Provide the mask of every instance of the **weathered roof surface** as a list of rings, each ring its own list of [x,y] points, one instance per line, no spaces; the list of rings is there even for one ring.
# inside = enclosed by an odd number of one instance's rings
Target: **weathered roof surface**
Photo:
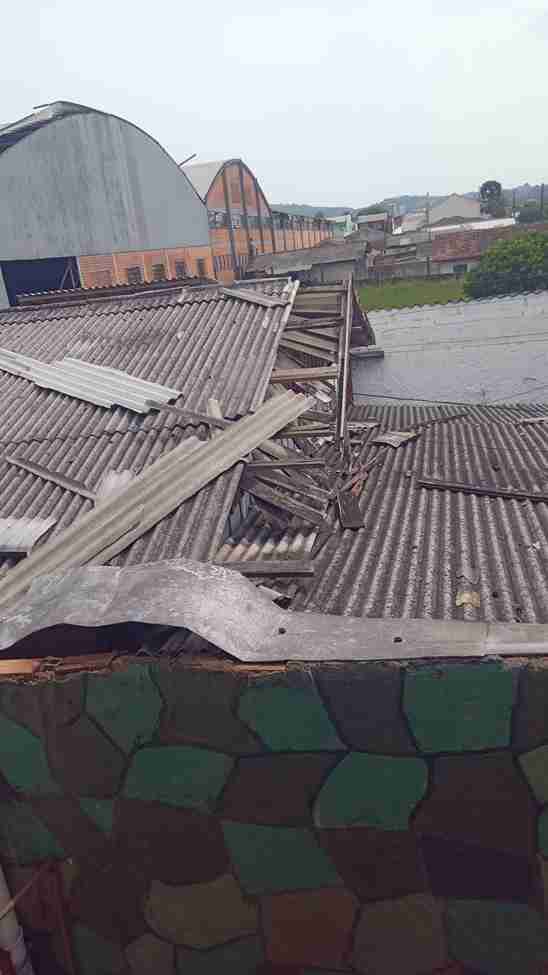
[[[256,412],[232,424],[206,443],[188,447],[188,440],[164,454],[121,490],[111,493],[90,511],[62,531],[55,532],[48,541],[0,581],[0,607],[11,604],[22,596],[36,578],[49,572],[62,571],[91,562],[103,564],[125,551],[132,542],[140,538],[218,477],[238,464],[241,459],[305,411],[311,402],[306,396],[289,391],[261,405]]]
[[[354,392],[359,397],[376,397],[474,403],[501,401],[531,402],[544,400],[548,390],[548,291],[497,298],[370,312],[369,318],[379,344],[385,351],[384,359],[353,363]],[[361,299],[367,309],[367,293]]]
[[[248,271],[260,272],[270,268],[276,275],[292,271],[309,269],[313,265],[346,261],[353,261],[361,259],[365,252],[365,242],[361,241],[325,241],[312,248],[256,256],[248,265]]]
[[[15,122],[0,126],[0,154],[33,132],[49,123],[70,115],[87,113],[93,110],[85,106],[70,102],[59,101],[42,106],[29,115]]]
[[[292,305],[269,308],[221,296],[217,288],[206,288],[165,295],[91,301],[80,304],[33,306],[0,313],[0,343],[2,347],[49,362],[61,355],[74,355],[92,363],[119,369],[146,380],[168,384],[182,391],[174,406],[205,414],[209,398],[218,399],[225,416],[236,417],[255,409],[264,400],[285,318]],[[37,386],[22,377],[0,372],[0,446],[3,452],[81,482],[94,493],[108,470],[141,472],[163,454],[201,431],[179,412],[167,409],[142,416],[122,407],[104,408]],[[206,559],[216,554],[241,476],[241,465],[236,465],[181,505],[116,558],[120,564],[132,564],[182,556]],[[14,467],[2,457],[0,464],[0,510],[3,517],[56,518],[56,532],[68,526],[79,515],[91,509],[92,501],[43,477]],[[266,294],[280,293],[288,282],[268,282]]]
[[[294,608],[373,618],[548,622],[548,504],[498,499],[416,487],[417,478],[426,477],[547,493],[548,483],[548,423],[520,425],[520,418],[548,413],[547,406],[469,407],[465,416],[446,419],[458,411],[453,407],[422,407],[402,405],[357,407],[350,411],[350,419],[380,419],[380,429],[406,429],[431,420],[446,420],[421,427],[419,438],[395,449],[388,448],[382,461],[371,470],[358,500],[365,526],[358,530],[342,530],[331,515],[335,533],[315,559],[315,577],[296,599]],[[480,607],[455,605],[459,588],[479,593]],[[371,445],[377,431],[371,432],[360,455],[365,462],[384,448]]]
[[[191,164],[182,166],[184,173],[190,180],[199,195],[205,203],[207,194],[214,180],[227,161],[226,160],[215,161]]]
[[[125,372],[107,367],[95,365],[77,358],[66,357],[50,364],[36,358],[22,355],[0,348],[0,370],[10,374],[20,376],[43,388],[54,390],[97,405],[108,407],[115,405],[125,406],[135,412],[144,413],[151,412],[151,401],[164,404],[178,397],[178,390],[131,376]]]

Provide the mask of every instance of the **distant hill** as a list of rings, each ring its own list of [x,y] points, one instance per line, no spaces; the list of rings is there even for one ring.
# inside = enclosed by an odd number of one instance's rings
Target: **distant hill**
[[[321,212],[326,217],[340,216],[353,211],[352,207],[341,207],[317,206],[290,204],[272,204],[271,207],[274,210],[278,210],[293,215],[300,216],[315,217],[317,213]]]
[[[326,217],[342,215],[348,213],[355,213],[359,209],[364,209],[369,206],[377,205],[388,209],[392,206],[399,208],[399,212],[402,214],[426,208],[426,194],[409,194],[385,198],[379,201],[372,201],[361,208],[343,207],[328,207],[292,204],[278,204],[272,205],[272,209],[286,212],[293,215],[314,217],[319,211]],[[525,183],[518,186],[503,189],[504,198],[507,205],[512,205],[514,192],[517,206],[526,202],[533,201],[540,202],[540,184],[533,184]],[[444,195],[430,195],[430,206],[433,206],[445,200],[450,194]],[[477,199],[479,195],[478,189],[461,194],[471,199]],[[548,203],[548,180],[545,185],[545,199]]]

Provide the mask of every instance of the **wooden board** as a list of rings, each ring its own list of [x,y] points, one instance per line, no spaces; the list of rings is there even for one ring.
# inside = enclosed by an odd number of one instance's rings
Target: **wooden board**
[[[321,367],[286,369],[277,369],[273,371],[270,382],[274,383],[299,382],[304,382],[315,379],[326,379],[337,378],[338,374],[338,366],[330,366],[328,367]]]
[[[523,501],[527,500],[536,503],[548,503],[548,495],[540,493],[533,493],[516,489],[504,489],[500,488],[474,484],[455,482],[433,479],[418,479],[416,483],[418,487],[430,489],[447,490],[472,495]]]

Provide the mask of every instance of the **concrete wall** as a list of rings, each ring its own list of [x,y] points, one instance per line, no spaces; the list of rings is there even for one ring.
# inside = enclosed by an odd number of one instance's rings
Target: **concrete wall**
[[[357,280],[365,279],[366,273],[364,269],[365,261],[342,261],[331,263],[313,265],[312,270],[309,276],[309,280],[316,284],[331,283],[338,283],[347,280],[350,275],[354,274]]]
[[[184,973],[188,975],[311,975],[316,972],[370,975],[541,975],[548,959],[548,659],[406,664],[367,663],[252,667],[219,660],[187,658],[174,664],[127,662],[110,673],[22,684],[4,679],[0,686],[0,852],[14,892],[21,887],[37,864],[51,858],[52,868],[17,906],[27,929],[43,935],[30,940],[46,958],[48,950],[68,970],[56,903],[65,917],[79,975]]]
[[[62,118],[44,126],[5,151],[0,157],[0,260],[75,256],[209,244],[207,212],[187,178],[160,145],[136,127],[112,116],[91,112]]]

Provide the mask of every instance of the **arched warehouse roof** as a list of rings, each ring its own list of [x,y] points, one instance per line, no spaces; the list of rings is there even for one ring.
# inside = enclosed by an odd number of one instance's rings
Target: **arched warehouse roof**
[[[77,256],[208,244],[207,213],[202,201],[184,172],[158,142],[138,127],[118,117],[75,103],[59,101],[43,107],[18,122],[0,127],[0,260],[26,260],[73,255]]]

